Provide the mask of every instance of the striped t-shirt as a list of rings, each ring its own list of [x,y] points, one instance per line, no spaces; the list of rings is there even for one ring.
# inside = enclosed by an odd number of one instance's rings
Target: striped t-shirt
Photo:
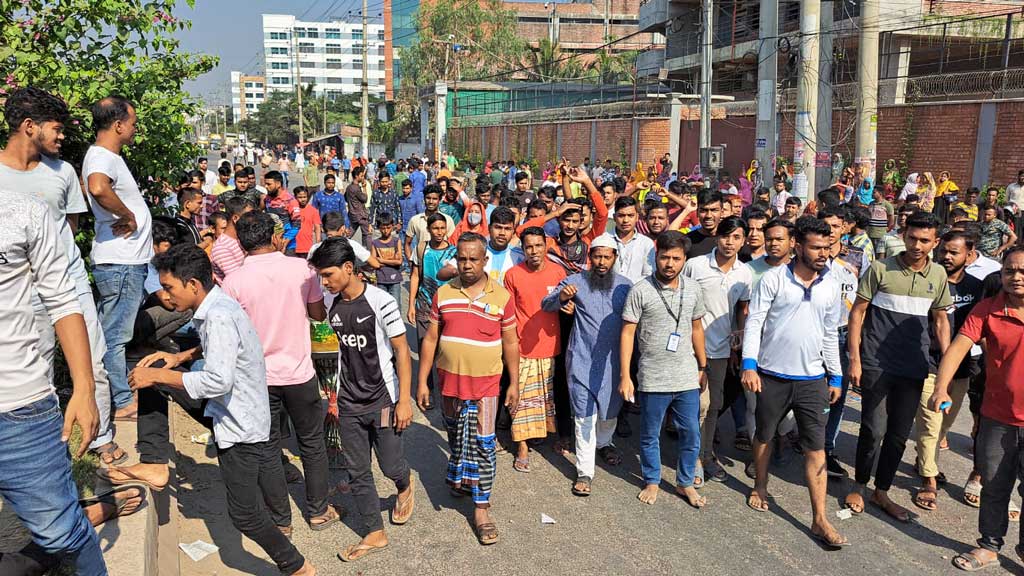
[[[924,380],[928,375],[928,357],[930,341],[928,327],[931,310],[944,310],[952,304],[946,273],[942,267],[929,260],[923,269],[915,272],[906,266],[900,256],[874,261],[860,280],[856,297],[870,302],[862,334],[861,358],[864,367],[882,371],[906,378]]]
[[[481,294],[472,299],[463,289],[460,279],[456,278],[438,289],[434,297],[431,314],[431,322],[439,325],[440,335],[436,365],[442,388],[442,395],[463,400],[477,400],[498,395],[503,366],[502,359],[502,332],[516,329],[514,307],[510,305],[510,295],[500,284],[489,278]]]
[[[210,256],[214,278],[218,284],[222,282],[228,274],[240,268],[245,259],[245,253],[242,249],[238,240],[226,234],[222,234],[214,243],[210,252]]]

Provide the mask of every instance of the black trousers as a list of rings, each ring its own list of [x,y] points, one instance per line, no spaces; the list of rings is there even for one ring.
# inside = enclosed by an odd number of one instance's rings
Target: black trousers
[[[218,449],[218,460],[227,495],[228,512],[235,528],[261,546],[284,574],[291,574],[303,567],[304,558],[277,527],[291,525],[291,512],[283,469],[277,444],[268,441],[250,444],[237,444],[225,449]],[[141,462],[167,464],[171,449],[168,424],[168,399],[178,404],[195,420],[212,430],[213,421],[202,413],[207,401],[191,398],[184,390],[160,385],[138,390],[138,448]]]
[[[328,505],[329,482],[329,467],[324,432],[324,415],[318,379],[314,374],[312,379],[302,384],[286,386],[268,386],[271,417],[270,442],[280,449],[281,432],[286,418],[290,420],[295,433],[303,468],[306,493],[306,517],[318,516],[325,513]]]
[[[1008,425],[983,416],[980,420],[976,446],[976,454],[975,458],[983,483],[979,516],[979,531],[981,536],[978,541],[980,547],[996,552],[1002,548],[1008,528],[1008,509],[1014,484],[1024,479],[1024,428]],[[1018,492],[1024,496],[1024,483],[1018,487]],[[1024,545],[1024,531],[1021,531],[1020,543]]]
[[[385,476],[395,483],[396,488],[400,492],[408,488],[410,483],[410,469],[404,454],[401,435],[396,433],[391,422],[381,422],[381,410],[359,416],[341,415],[339,421],[340,432],[346,466],[351,476],[350,484],[357,509],[369,533],[383,529],[379,499],[371,469],[371,448],[376,454],[379,465]],[[393,409],[387,412],[393,415]]]
[[[876,489],[886,491],[890,489],[915,420],[924,380],[906,378],[865,368],[861,378],[862,414],[856,453],[855,480],[861,484],[867,484],[871,477],[873,462],[878,451],[878,460],[874,484]]]
[[[573,316],[559,311],[559,318],[561,338],[561,349],[554,361],[554,397],[557,434],[561,438],[571,439],[575,437],[575,430],[571,400],[568,387],[566,361],[566,350],[573,326]]]

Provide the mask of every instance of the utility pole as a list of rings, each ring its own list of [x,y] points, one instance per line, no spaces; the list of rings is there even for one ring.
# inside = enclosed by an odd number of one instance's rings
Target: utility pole
[[[818,36],[820,29],[820,0],[801,0],[800,53],[800,62],[797,93],[796,122],[793,163],[794,171],[793,194],[805,202],[808,198],[808,190],[816,182],[815,159],[817,147],[817,134],[815,129],[817,121],[819,77],[819,47]]]
[[[699,147],[703,149],[711,146],[711,109],[712,87],[713,43],[713,0],[703,0],[703,15],[702,22],[703,26],[701,82],[701,106]]]
[[[879,13],[879,0],[863,0],[861,7],[861,24],[858,55],[858,75],[860,94],[856,128],[856,141],[855,172],[862,178],[875,178],[876,170],[876,151],[878,100]]]
[[[817,137],[816,148],[818,154],[827,158],[826,165],[830,167],[817,170],[815,180],[809,182],[811,198],[815,196],[816,192],[827,188],[832,182],[831,165],[832,141],[833,87],[832,83],[833,57],[833,26],[834,0],[821,0],[820,27],[819,41],[820,45],[819,80],[818,106],[816,124]]]
[[[323,130],[322,134],[327,134],[328,127],[327,116],[327,92],[326,87],[323,94]]]
[[[777,47],[778,37],[778,0],[760,0],[760,24],[759,33],[760,47],[758,57],[758,90],[755,153],[759,166],[761,179],[765,186],[770,187],[773,174],[777,147],[777,89],[778,55]]]
[[[299,53],[297,41],[295,37],[293,28],[292,33],[292,42],[294,54],[295,69],[294,67],[296,83],[295,83],[298,107],[299,123],[299,141],[304,143],[304,122],[301,79],[301,71],[299,63]]]
[[[367,20],[368,4],[368,0],[363,0],[362,5],[362,34],[363,38],[362,51],[362,78],[361,89],[362,93],[361,104],[361,144],[360,146],[361,156],[364,160],[368,159],[369,117],[368,82],[368,45],[369,41]]]

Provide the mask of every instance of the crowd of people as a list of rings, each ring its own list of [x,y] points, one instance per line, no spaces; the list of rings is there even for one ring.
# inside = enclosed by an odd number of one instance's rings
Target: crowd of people
[[[155,216],[121,154],[135,139],[136,108],[121,96],[104,97],[91,109],[96,137],[79,171],[59,158],[68,109],[61,99],[32,87],[11,93],[4,108],[11,135],[0,155],[1,212],[9,225],[0,242],[0,312],[6,320],[0,355],[11,377],[0,389],[0,494],[33,534],[33,545],[0,561],[3,573],[37,573],[63,558],[85,575],[107,573],[93,525],[139,508],[146,488],[161,491],[170,483],[169,403],[212,430],[231,523],[261,547],[284,574],[317,573],[294,544],[287,483],[304,482],[303,518],[313,531],[339,524],[327,458],[334,428],[364,536],[337,555],[349,562],[388,548],[370,453],[397,492],[390,523],[402,526],[414,513],[417,483],[402,443],[415,411],[439,410],[450,448],[446,469],[415,472],[443,475],[453,497],[472,499],[474,535],[483,546],[500,540],[491,505],[499,451],[512,451],[514,473],[529,473],[533,448],[548,440],[576,465],[569,493],[586,498],[597,490],[597,464],[620,466],[624,457],[614,438],[631,436],[639,423],[640,503],[656,505],[662,478],[662,438],[675,437],[675,493],[694,509],[709,506],[701,488],[729,478],[718,457],[721,418],[732,418],[735,449],[751,453],[744,471],[755,483],[745,502],[756,513],[778,506],[768,491],[772,455],[788,449],[802,454],[813,519],[809,533],[829,549],[851,544],[829,520],[826,481],[849,476],[835,454],[848,393],[862,398],[853,477],[842,506],[860,515],[870,503],[901,523],[915,516],[889,496],[908,440],[916,442],[919,484],[911,501],[924,512],[939,508],[940,449],[965,402],[973,419],[974,469],[965,482],[965,504],[980,508],[978,548],[954,556],[955,566],[970,571],[996,564],[1010,522],[1020,518],[1010,492],[1022,474],[1019,464],[1024,398],[1015,388],[1024,364],[1014,353],[1024,328],[1024,252],[1013,229],[1024,190],[1024,170],[1006,190],[959,190],[946,173],[924,185],[912,174],[899,194],[849,170],[808,202],[792,194],[784,168],[761,187],[752,175],[676,173],[668,153],[646,170],[562,159],[535,175],[528,164],[504,161],[461,167],[454,156],[347,162],[336,153],[314,158],[315,178],[305,173],[306,154],[269,149],[259,182],[254,158],[223,159],[215,173],[202,157],[174,191],[173,217]],[[96,474],[121,490],[79,502],[66,445],[74,424],[103,465]],[[313,358],[311,323],[327,325],[338,342],[327,388]],[[74,387],[62,414],[53,390],[53,360],[59,344]],[[80,213],[96,219],[89,273],[74,239]],[[138,426],[138,464],[112,439],[115,420]],[[302,465],[301,473],[283,457],[281,443],[293,433]],[[290,167],[303,172],[303,185],[288,188]],[[410,341],[415,341],[420,360],[414,373]]]

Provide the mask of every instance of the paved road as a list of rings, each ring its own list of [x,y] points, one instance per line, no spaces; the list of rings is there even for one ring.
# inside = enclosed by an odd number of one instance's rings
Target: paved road
[[[360,529],[352,512],[354,503],[348,495],[334,500],[348,511],[342,526],[314,533],[298,521],[302,486],[292,486],[296,546],[325,574],[398,574],[403,572],[423,574],[559,574],[833,574],[866,575],[959,573],[949,564],[954,551],[966,550],[976,537],[977,511],[961,503],[962,485],[969,471],[969,416],[965,410],[950,436],[951,450],[942,453],[942,468],[952,483],[940,493],[939,512],[922,512],[918,522],[899,526],[871,506],[865,515],[836,523],[854,545],[841,551],[826,551],[809,538],[810,509],[802,475],[802,459],[792,456],[788,465],[773,468],[770,489],[776,500],[768,514],[751,511],[744,502],[752,483],[742,472],[747,454],[732,450],[731,418],[722,419],[722,454],[731,465],[726,483],[712,483],[702,491],[710,502],[705,510],[694,510],[672,494],[674,440],[663,439],[663,490],[654,506],[644,506],[635,497],[640,485],[637,438],[616,441],[626,456],[621,467],[598,469],[591,498],[576,498],[568,492],[575,468],[547,446],[533,453],[531,474],[513,472],[511,454],[501,454],[493,496],[493,513],[501,533],[499,544],[485,548],[478,545],[470,529],[471,504],[451,497],[443,481],[447,447],[438,412],[423,414],[416,410],[414,423],[404,438],[408,459],[418,479],[416,511],[410,523],[402,527],[388,526],[391,549],[348,566],[334,557],[343,546],[358,541]],[[181,503],[187,514],[232,533],[221,508],[210,499],[220,495],[215,468],[199,457],[181,468],[195,488],[182,494]],[[221,549],[223,562],[240,573],[274,574],[274,570],[248,541],[244,550],[236,544]],[[860,403],[851,398],[839,445],[839,456],[845,464],[852,464]],[[912,509],[914,448],[909,446],[893,491],[894,500]],[[828,505],[833,516],[850,483],[830,481]],[[394,504],[394,489],[377,471],[378,485],[385,511]],[[1024,575],[1017,563],[1004,559],[1005,569]],[[230,537],[220,536],[218,544],[239,542],[237,532]],[[232,573],[221,566],[193,573]],[[555,525],[541,525],[541,513],[556,519]],[[1007,542],[1016,542],[1017,526],[1013,524]],[[187,513],[193,505],[204,508],[203,513]],[[630,416],[635,430],[638,416]],[[190,560],[182,560],[187,573]]]

